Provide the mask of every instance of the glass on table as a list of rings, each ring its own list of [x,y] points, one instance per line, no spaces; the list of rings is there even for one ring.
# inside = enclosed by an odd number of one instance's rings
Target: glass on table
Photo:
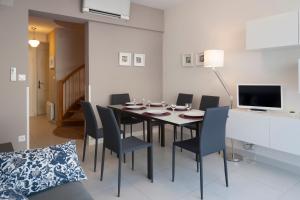
[[[190,111],[192,108],[192,104],[190,103],[186,103],[185,105],[188,111]]]
[[[174,112],[176,108],[176,104],[171,104],[171,108],[173,111]]]

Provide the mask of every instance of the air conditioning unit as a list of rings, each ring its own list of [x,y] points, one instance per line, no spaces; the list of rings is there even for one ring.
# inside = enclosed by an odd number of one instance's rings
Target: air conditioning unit
[[[82,5],[82,12],[86,12],[96,14],[122,19],[129,20],[130,12],[130,0],[83,0]]]
[[[7,6],[12,7],[14,4],[14,0],[0,0],[0,6]]]

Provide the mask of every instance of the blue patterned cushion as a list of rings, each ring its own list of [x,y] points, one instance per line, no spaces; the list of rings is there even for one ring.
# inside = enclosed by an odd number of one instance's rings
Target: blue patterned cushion
[[[0,155],[0,184],[19,191],[26,196],[69,182],[79,181],[87,179],[85,174],[79,164],[78,157],[76,153],[76,145],[74,141],[70,141],[65,144],[52,146],[42,149],[27,150],[18,152],[2,153]]]
[[[20,193],[15,191],[14,189],[0,189],[0,199],[3,200],[28,200],[27,198]]]

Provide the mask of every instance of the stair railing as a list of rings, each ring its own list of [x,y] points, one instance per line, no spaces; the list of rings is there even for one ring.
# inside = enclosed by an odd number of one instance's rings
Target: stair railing
[[[72,107],[75,104],[81,99],[84,98],[85,92],[85,66],[83,65],[74,70],[63,79],[58,81],[57,84],[57,126],[61,126],[65,115]]]

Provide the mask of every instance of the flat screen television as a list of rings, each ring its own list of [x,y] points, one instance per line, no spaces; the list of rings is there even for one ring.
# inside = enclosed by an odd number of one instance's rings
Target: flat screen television
[[[247,85],[241,84],[237,86],[237,103],[239,108],[246,108],[256,110],[281,110],[282,108],[282,89],[281,85]]]

